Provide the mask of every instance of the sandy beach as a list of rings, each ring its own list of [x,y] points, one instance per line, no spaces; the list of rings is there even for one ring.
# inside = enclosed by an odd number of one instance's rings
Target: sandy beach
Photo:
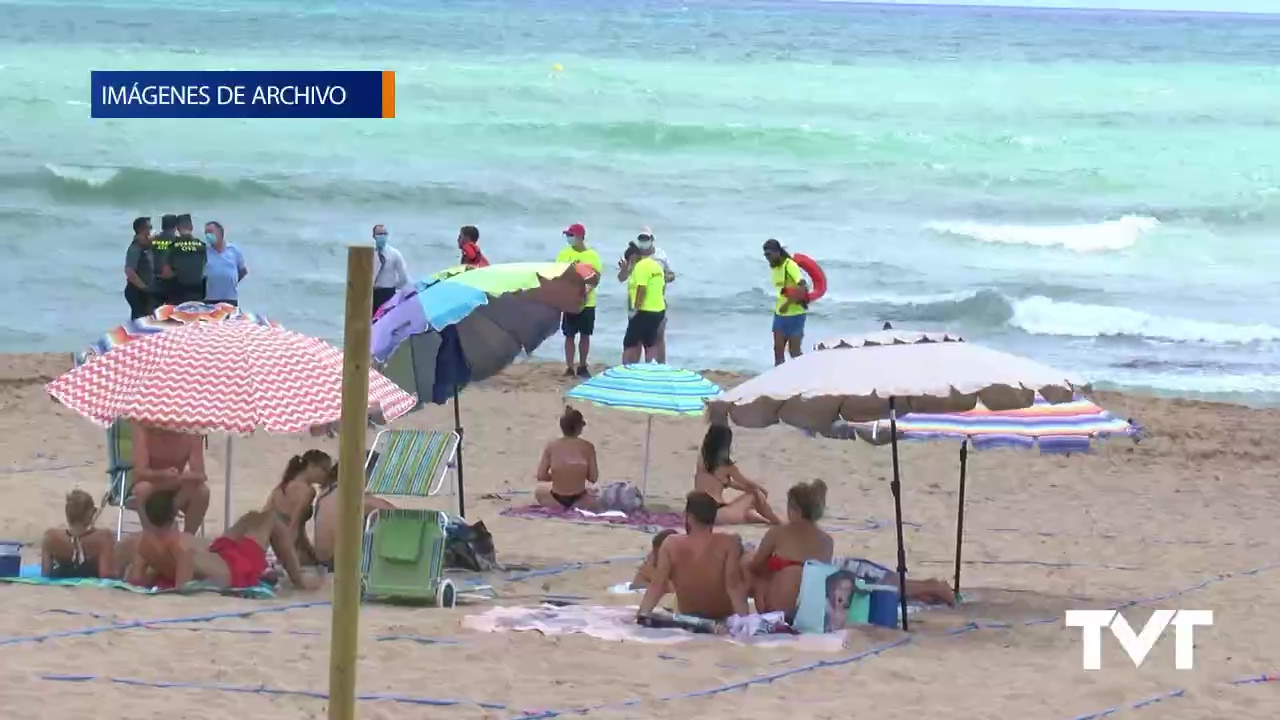
[[[850,631],[839,654],[788,648],[748,648],[705,637],[671,647],[529,633],[476,633],[462,628],[462,619],[496,605],[535,605],[546,592],[587,596],[592,604],[635,603],[604,590],[630,578],[635,562],[605,559],[643,556],[650,537],[633,529],[503,517],[502,509],[529,502],[533,468],[563,406],[557,366],[522,365],[463,393],[468,514],[493,530],[501,562],[547,568],[584,561],[582,568],[497,585],[498,600],[448,610],[363,607],[359,692],[402,697],[360,702],[360,718],[514,718],[523,712],[592,708],[591,717],[834,718],[872,712],[877,718],[1078,718],[1120,707],[1112,717],[1269,718],[1280,700],[1280,683],[1231,685],[1230,680],[1280,671],[1280,624],[1265,615],[1280,590],[1280,565],[1271,542],[1280,505],[1275,476],[1280,411],[1099,393],[1095,401],[1148,427],[1142,444],[1115,440],[1090,456],[1042,457],[1033,452],[993,451],[971,454],[964,578],[966,605],[914,615],[913,633]],[[42,717],[318,719],[326,714],[329,589],[302,594],[285,587],[275,600],[242,600],[215,596],[147,597],[114,590],[6,586],[0,625],[0,705]],[[105,484],[104,432],[50,400],[42,386],[70,366],[65,355],[9,355],[0,370],[0,472],[5,538],[37,543],[43,529],[62,523],[63,494],[77,486],[100,496]],[[827,527],[837,538],[837,552],[893,563],[889,451],[859,443],[810,439],[793,430],[737,431],[736,461],[779,500],[792,482],[822,477],[830,486]],[[956,444],[907,444],[903,459],[910,576],[949,576],[955,536]],[[1137,670],[1108,634],[1103,639],[1103,672],[1082,671],[1080,631],[1062,626],[1065,608],[1106,608],[1145,598],[1125,616],[1138,627],[1153,608],[1212,609],[1216,625],[1196,631],[1196,669],[1175,671],[1171,630]],[[233,484],[236,513],[260,505],[290,456],[314,445],[336,454],[336,441],[259,436],[238,444]],[[656,422],[650,488],[654,501],[675,504],[689,488],[702,421],[664,418]],[[583,407],[605,480],[640,480],[645,416]],[[221,529],[222,441],[215,438],[208,453],[213,501],[208,527]],[[401,421],[406,426],[441,429],[452,424],[449,407],[430,407]],[[218,613],[244,614],[202,622],[139,623]],[[123,627],[63,636],[58,633],[117,624]],[[424,704],[427,698],[460,701],[448,708]],[[735,376],[709,372],[714,381],[731,386]],[[1166,698],[1135,710],[1130,706],[1155,696]],[[701,694],[731,684],[737,689]]]

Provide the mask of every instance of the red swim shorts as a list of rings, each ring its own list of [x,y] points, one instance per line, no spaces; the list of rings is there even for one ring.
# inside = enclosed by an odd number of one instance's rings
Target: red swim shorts
[[[244,588],[256,586],[268,567],[266,552],[253,538],[247,537],[234,538],[220,537],[211,542],[209,549],[223,560],[228,567],[232,588]]]

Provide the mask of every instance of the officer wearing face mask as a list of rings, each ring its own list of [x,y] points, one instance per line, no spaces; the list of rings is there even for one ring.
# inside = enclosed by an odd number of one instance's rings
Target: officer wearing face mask
[[[408,287],[411,283],[406,264],[400,252],[388,244],[388,231],[384,225],[374,225],[372,233],[376,252],[374,268],[373,293],[373,309],[375,314],[380,307],[393,297],[399,289]]]

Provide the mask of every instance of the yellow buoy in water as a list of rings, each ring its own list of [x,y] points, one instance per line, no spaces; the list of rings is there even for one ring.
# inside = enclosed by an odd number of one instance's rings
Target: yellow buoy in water
[[[561,63],[557,63],[552,66],[553,72],[558,73],[563,72],[563,67]]]

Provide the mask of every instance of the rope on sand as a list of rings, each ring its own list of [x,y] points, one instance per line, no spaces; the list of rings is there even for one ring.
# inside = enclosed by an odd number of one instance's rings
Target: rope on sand
[[[1064,562],[1056,562],[1033,560],[964,560],[961,564],[970,565],[993,566],[1032,566],[1056,569],[1082,568],[1127,571],[1135,571],[1143,569],[1137,566]],[[954,560],[929,560],[913,560],[914,563],[936,565],[952,565]]]
[[[1071,720],[1098,720],[1124,710],[1138,710],[1167,700],[1186,697],[1186,689],[1177,689],[1128,704],[1115,706],[1101,711],[1075,717]],[[1264,675],[1240,677],[1226,682],[1227,686],[1236,687],[1273,682],[1280,682],[1280,675]]]
[[[894,642],[878,646],[840,659],[819,661],[769,674],[706,689],[658,697],[653,700],[662,701],[713,696],[772,682],[809,671],[853,664],[912,643],[915,636],[907,636]],[[155,682],[115,678],[100,678],[90,675],[40,675],[42,679],[57,681],[81,681],[100,680],[144,687],[202,689],[229,692],[301,696],[327,700],[327,693],[215,684]],[[82,635],[154,624],[204,621],[228,617],[241,617],[269,612],[282,612],[300,607],[312,607],[330,604],[326,602],[292,604],[255,610],[130,623],[29,637],[0,640],[0,645]],[[1279,562],[1248,570],[1221,574],[1186,588],[1159,595],[1128,601],[1113,608],[1117,610],[1181,596],[1238,577],[1254,576],[1279,567]],[[604,709],[625,708],[652,701],[640,697],[620,702],[577,708],[523,713],[512,720],[547,720],[563,716],[584,714]],[[357,697],[362,701],[385,701],[409,704],[444,706],[464,705],[503,710],[507,706],[458,700],[442,700],[387,694],[370,694]],[[1124,709],[1137,709],[1185,694],[1182,689],[1136,703],[1082,716],[1073,720],[1090,720],[1104,717]],[[953,636],[986,629],[1007,629],[1011,624],[973,622],[948,634]],[[1232,683],[1240,685],[1274,681],[1280,678],[1269,676],[1255,676]],[[1048,624],[1059,621],[1057,616],[1026,621],[1022,625]],[[579,563],[565,568],[575,569],[592,563]]]
[[[228,618],[243,618],[262,614],[281,613],[297,609],[330,605],[329,600],[293,603],[228,612],[134,621],[118,622],[108,625],[99,626],[25,636],[17,636],[0,639],[0,646],[42,642],[54,639],[87,636],[96,634],[150,626],[184,623],[206,622]]]
[[[327,692],[282,689],[265,686],[242,686],[213,683],[183,682],[159,682],[125,678],[103,677],[91,675],[41,674],[40,679],[61,682],[86,682],[99,681],[143,688],[212,690],[233,693],[304,697],[321,700],[329,700]],[[356,701],[377,701],[426,706],[446,707],[451,706],[474,706],[489,710],[507,710],[507,706],[497,703],[452,699],[427,698],[385,693],[370,693],[356,695]]]
[[[292,603],[227,612],[144,620],[116,621],[110,624],[34,635],[0,638],[0,646],[36,643],[62,638],[87,636],[101,633],[157,626],[203,623],[232,618],[246,618],[256,615],[286,612],[299,609],[331,606],[330,600]],[[625,556],[596,561],[585,561],[534,570],[511,573],[502,579],[502,583],[514,583],[538,577],[552,576],[588,567],[623,562],[634,562],[642,560],[645,556]],[[44,612],[77,616],[86,616],[98,619],[107,619],[111,617],[90,612],[59,609],[51,609]]]
[[[875,647],[857,654],[835,660],[825,660],[800,666],[769,675],[761,676],[707,689],[665,696],[648,700],[664,701],[717,695],[762,684],[767,684],[779,679],[820,669],[851,664],[911,643],[915,636],[907,636],[899,641]],[[1113,608],[1118,610],[1141,604],[1168,599],[1191,593],[1236,577],[1254,576],[1269,570],[1280,568],[1280,563],[1274,563],[1249,570],[1218,575],[1189,587],[1160,595],[1128,601]],[[617,709],[641,704],[647,700],[637,698],[617,703],[577,708],[554,710],[517,716],[511,720],[547,720],[564,716],[588,713],[604,709]],[[1015,624],[991,622],[974,622],[951,631],[947,635],[955,636],[980,630],[1012,628]],[[1144,707],[1174,696],[1180,696],[1183,691],[1177,690],[1170,695],[1142,701],[1132,707]],[[1020,624],[1027,626],[1059,622],[1062,618],[1056,617],[1029,620]],[[1087,715],[1074,720],[1087,720],[1103,717],[1118,711],[1124,707],[1108,709],[1101,714]]]
[[[1184,697],[1186,690],[1179,689],[1147,698],[1128,704],[1123,704],[1092,713],[1077,716],[1071,720],[1098,720],[1124,710],[1138,710],[1167,700]]]

